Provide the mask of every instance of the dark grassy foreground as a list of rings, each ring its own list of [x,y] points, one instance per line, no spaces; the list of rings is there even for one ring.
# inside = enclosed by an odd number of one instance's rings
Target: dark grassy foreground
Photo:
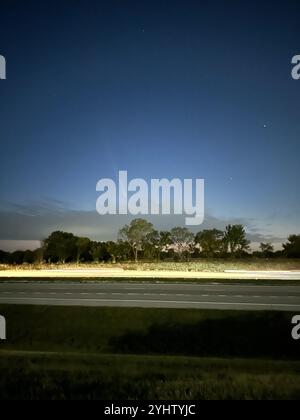
[[[122,400],[133,399],[149,399],[153,400],[164,399],[200,400],[219,399],[299,399],[300,393],[300,363],[242,360],[238,360],[165,356],[134,356],[70,354],[27,354],[1,354],[0,363],[0,394],[2,399],[118,399]]]
[[[300,399],[300,343],[291,339],[291,319],[293,314],[274,312],[255,312],[147,309],[44,307],[0,305],[0,314],[6,316],[8,340],[0,343],[0,399],[78,399],[82,398],[97,399]]]

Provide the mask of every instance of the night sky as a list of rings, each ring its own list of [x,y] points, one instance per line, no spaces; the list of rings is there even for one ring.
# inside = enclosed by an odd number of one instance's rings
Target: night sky
[[[291,79],[292,57],[300,53],[300,1],[192,1],[68,0],[54,1],[11,0],[0,3],[0,53],[7,59],[7,80],[0,80],[0,153],[0,248],[24,247],[19,240],[36,241],[45,238],[51,231],[61,229],[99,240],[115,239],[119,227],[127,221],[124,217],[99,216],[96,212],[96,183],[101,178],[115,178],[119,170],[128,170],[130,178],[204,178],[206,182],[206,217],[204,225],[196,230],[212,227],[222,228],[228,223],[243,222],[253,243],[265,240],[280,244],[290,233],[300,233],[299,155],[300,149],[300,81]],[[184,217],[162,217],[152,219],[159,228],[165,229],[184,222]],[[26,247],[36,245],[26,241]]]

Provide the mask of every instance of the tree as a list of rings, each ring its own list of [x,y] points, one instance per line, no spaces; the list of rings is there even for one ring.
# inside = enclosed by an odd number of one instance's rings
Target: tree
[[[269,258],[274,252],[274,246],[270,243],[262,243],[261,242],[260,247],[261,252],[265,258]]]
[[[119,255],[119,247],[117,242],[110,241],[106,243],[106,247],[107,251],[109,254],[113,263],[115,264]]]
[[[193,252],[194,238],[194,234],[191,232],[186,228],[178,227],[174,227],[170,232],[170,236],[171,244],[168,249],[172,249],[179,257],[181,259],[185,256],[187,256]]]
[[[109,255],[106,248],[106,244],[101,242],[99,242],[93,241],[95,242],[91,242],[89,252],[93,260],[93,261],[98,263],[101,261],[106,261],[109,259]]]
[[[39,264],[43,263],[45,250],[45,246],[44,243],[42,243],[40,248],[35,249],[34,252],[34,263]]]
[[[203,255],[208,258],[213,257],[221,252],[223,247],[224,232],[221,231],[216,229],[211,229],[213,230],[205,230],[201,232],[198,233],[195,238],[195,242],[200,245]]]
[[[144,252],[144,257],[150,260],[159,260],[160,256],[160,233],[156,230],[153,229],[153,231],[147,235],[145,239]]]
[[[0,264],[9,264],[10,262],[10,253],[3,251],[0,250]]]
[[[244,252],[247,252],[249,249],[250,241],[248,241],[246,237],[246,233],[244,227],[241,225],[227,225],[226,230],[224,238],[224,242],[227,249],[227,251],[229,247],[229,251],[232,256],[235,256]]]
[[[90,239],[86,238],[79,238],[76,240],[77,258],[77,264],[79,264],[81,258],[84,254],[88,254],[90,247],[91,243]]]
[[[23,261],[23,263],[29,264],[33,264],[35,261],[35,256],[33,251],[29,250],[28,250],[24,252]]]
[[[132,249],[130,245],[127,241],[123,241],[119,240],[117,243],[118,249],[118,258],[123,261],[127,261],[131,259],[132,255]]]
[[[45,247],[45,257],[50,261],[55,260],[64,263],[69,259],[75,259],[76,251],[76,244],[77,238],[73,234],[64,232],[57,231],[53,233],[46,239],[44,243]]]
[[[162,248],[167,246],[171,244],[172,243],[171,232],[167,231],[161,231],[159,234],[159,243]]]
[[[171,250],[170,251],[170,247],[172,243],[171,234],[169,231],[161,231],[159,234],[159,239],[158,244],[159,254],[160,258],[164,258],[164,256],[168,256]]]
[[[154,229],[152,224],[143,219],[134,219],[130,224],[125,226],[120,230],[119,235],[120,239],[128,242],[133,250],[135,262],[138,262],[138,253],[144,249],[146,242],[147,236],[153,233]]]
[[[14,264],[18,265],[22,265],[24,261],[24,251],[16,251],[11,254],[11,263]]]
[[[283,244],[284,252],[285,255],[289,258],[300,258],[300,235],[290,235],[287,243]]]

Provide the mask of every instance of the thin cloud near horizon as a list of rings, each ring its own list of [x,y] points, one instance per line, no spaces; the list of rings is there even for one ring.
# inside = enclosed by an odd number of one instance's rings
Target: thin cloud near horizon
[[[135,217],[131,216],[99,216],[96,211],[80,210],[73,210],[64,206],[62,202],[56,202],[52,201],[49,206],[45,201],[41,203],[35,203],[30,205],[20,204],[12,204],[0,209],[0,249],[12,251],[18,249],[22,250],[35,248],[38,243],[47,237],[51,232],[59,230],[71,232],[76,235],[81,236],[88,237],[92,240],[101,241],[116,240],[120,228],[135,218],[141,217],[151,221],[157,230],[169,230],[176,226],[185,226],[184,221],[184,216],[177,216],[173,215],[165,216],[139,216]],[[254,219],[248,220],[243,218],[221,219],[207,213],[203,225],[195,227],[191,229],[194,233],[206,229],[210,229],[214,228],[222,230],[229,224],[241,224],[245,226],[248,238],[255,248],[261,242],[271,242],[278,248],[286,241],[289,234],[298,232],[287,232],[286,237],[275,235],[269,228],[264,232],[260,232],[259,225]]]

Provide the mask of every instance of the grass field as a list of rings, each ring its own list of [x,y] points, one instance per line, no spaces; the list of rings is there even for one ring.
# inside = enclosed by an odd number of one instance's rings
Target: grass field
[[[0,343],[0,399],[9,399],[164,399],[300,399],[300,343],[291,339],[291,314],[275,312],[256,312],[184,310],[105,308],[40,307],[0,305],[0,314],[6,316],[8,340]]]
[[[192,271],[199,272],[223,272],[227,270],[241,270],[264,271],[273,270],[277,271],[286,270],[300,270],[300,259],[266,259],[250,258],[248,259],[212,259],[208,260],[202,259],[189,262],[158,262],[120,263],[116,264],[102,263],[98,264],[94,263],[84,264],[36,264],[32,265],[26,264],[20,266],[0,265],[0,271],[11,270],[24,270],[61,269],[79,269],[95,269],[104,268],[106,269],[119,268],[130,271],[132,270],[141,271],[182,271],[187,272]]]
[[[284,270],[300,270],[300,260],[274,259],[254,259],[241,260],[237,259],[230,260],[222,259],[199,260],[188,262],[168,262],[146,263],[141,262],[137,264],[131,263],[121,265],[126,270],[155,271],[181,271],[222,272],[229,270],[243,270],[264,271],[273,270],[277,271]]]
[[[152,400],[169,399],[191,400],[234,399],[300,399],[300,362],[294,362],[221,359],[163,356],[100,355],[70,354],[17,353],[1,353],[0,362],[0,399],[103,399],[107,400],[148,399]]]

